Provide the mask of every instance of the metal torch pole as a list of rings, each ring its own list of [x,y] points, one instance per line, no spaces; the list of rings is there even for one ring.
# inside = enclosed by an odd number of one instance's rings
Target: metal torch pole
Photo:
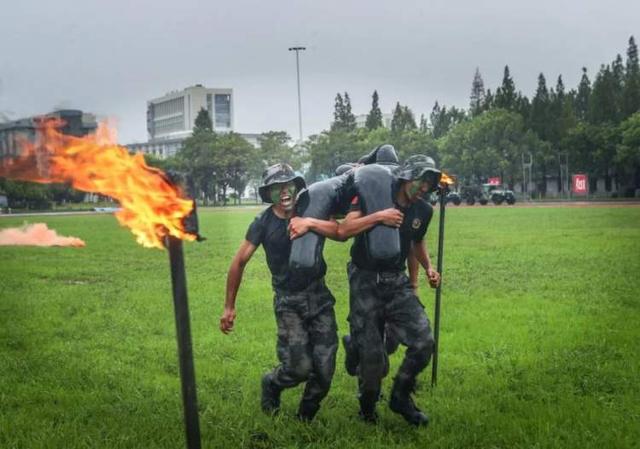
[[[441,277],[440,283],[436,289],[435,298],[434,331],[434,347],[432,369],[432,377],[431,382],[433,387],[437,385],[437,377],[439,346],[440,309],[441,307],[441,294],[443,267],[444,226],[445,212],[446,194],[449,186],[440,187],[440,206],[439,229],[438,245],[437,266],[437,270]]]
[[[197,405],[196,386],[190,326],[185,269],[182,242],[179,238],[168,236],[165,242],[169,252],[177,336],[178,350],[186,432],[187,449],[201,449],[199,421]]]

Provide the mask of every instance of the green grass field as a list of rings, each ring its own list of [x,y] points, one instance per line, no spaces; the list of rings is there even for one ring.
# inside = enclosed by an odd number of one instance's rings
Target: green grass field
[[[234,333],[225,337],[217,328],[223,302],[226,270],[256,210],[201,211],[200,220],[206,243],[185,245],[203,448],[631,448],[640,446],[640,207],[546,208],[452,208],[448,210],[438,388],[430,388],[430,365],[422,375],[416,402],[432,416],[429,429],[412,429],[381,402],[379,426],[372,427],[357,420],[356,381],[345,373],[341,347],[333,387],[316,420],[308,426],[293,419],[301,387],[283,393],[283,414],[272,419],[259,410],[259,376],[276,364],[275,331],[269,273],[261,249],[248,266],[238,300],[238,316]],[[61,234],[84,238],[86,248],[0,247],[0,448],[184,448],[184,432],[167,253],[137,246],[132,235],[107,214],[65,217],[0,218],[0,228],[43,221]],[[349,245],[330,242],[324,251],[329,267],[328,282],[338,301],[336,310],[341,334],[347,332],[348,292],[345,271]],[[430,317],[433,313],[433,290],[423,286],[420,294]],[[437,213],[428,240],[435,261]],[[391,375],[383,383],[388,397]],[[393,371],[402,355],[393,355]]]

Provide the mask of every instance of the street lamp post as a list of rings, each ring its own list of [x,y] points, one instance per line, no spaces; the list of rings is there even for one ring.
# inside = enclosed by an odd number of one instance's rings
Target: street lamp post
[[[294,47],[291,47],[287,50],[291,51],[295,51],[296,55],[297,84],[298,100],[298,105],[299,127],[299,143],[301,143],[303,138],[302,131],[301,105],[300,82],[299,57],[299,52],[306,50],[306,47],[298,46]]]

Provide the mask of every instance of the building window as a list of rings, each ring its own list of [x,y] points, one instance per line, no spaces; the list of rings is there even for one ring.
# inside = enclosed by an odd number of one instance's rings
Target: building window
[[[215,94],[215,128],[231,128],[231,95],[227,94]]]

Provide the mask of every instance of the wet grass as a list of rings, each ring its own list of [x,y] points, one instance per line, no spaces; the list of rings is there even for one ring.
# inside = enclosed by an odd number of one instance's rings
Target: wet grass
[[[282,414],[274,419],[262,415],[258,407],[260,374],[275,365],[275,327],[271,303],[270,278],[261,250],[247,268],[239,299],[237,329],[228,337],[217,331],[227,267],[256,210],[201,211],[202,233],[209,238],[205,243],[185,245],[203,448],[567,448],[632,448],[640,442],[640,358],[638,346],[640,335],[640,208],[451,208],[448,212],[442,316],[439,385],[435,390],[429,386],[430,367],[423,373],[416,401],[429,412],[433,422],[427,430],[413,430],[381,403],[381,424],[373,428],[358,421],[354,379],[344,373],[342,350],[332,390],[315,422],[308,426],[293,419],[301,388],[284,393]],[[182,413],[167,253],[140,248],[128,231],[118,226],[113,216],[88,216],[27,218],[29,222],[45,222],[60,234],[81,237],[88,245],[84,248],[0,248],[0,448],[184,448]],[[349,244],[327,244],[328,282],[338,300],[336,309],[341,333],[346,332],[347,292],[345,273]],[[433,291],[423,286],[421,296],[431,316],[433,308]],[[0,228],[23,224],[23,219],[1,218]],[[435,259],[436,225],[432,225],[429,241]],[[394,370],[401,355],[393,357]]]

